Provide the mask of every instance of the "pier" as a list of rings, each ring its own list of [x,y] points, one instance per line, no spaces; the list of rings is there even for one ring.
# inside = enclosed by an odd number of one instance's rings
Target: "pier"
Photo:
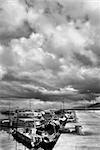
[[[66,134],[61,134],[56,144],[53,149],[54,150],[67,150],[65,149],[70,150],[99,150],[100,148],[100,111],[76,111],[76,115],[78,119],[78,123],[79,121],[82,125],[84,133],[84,135],[80,135]]]

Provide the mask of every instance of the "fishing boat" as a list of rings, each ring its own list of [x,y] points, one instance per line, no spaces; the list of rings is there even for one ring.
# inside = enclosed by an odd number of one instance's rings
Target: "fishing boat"
[[[58,139],[61,133],[62,132],[66,130],[68,132],[72,130],[76,130],[76,128],[78,133],[78,129],[76,125],[74,123],[74,129],[73,127],[69,128],[71,127],[66,127],[65,123],[66,124],[68,124],[70,123],[66,123],[68,116],[67,118],[64,114],[62,115],[58,115],[60,116],[55,118],[54,116],[51,117],[42,124],[38,123],[41,121],[38,119],[36,119],[30,118],[32,121],[33,119],[32,124],[34,125],[30,126],[23,126],[23,128],[17,128],[13,130],[12,135],[16,141],[20,142],[21,143],[25,146],[30,149],[32,148],[34,149],[41,148],[45,150],[52,150],[52,149],[56,143],[56,142]],[[24,121],[27,122],[27,118],[24,118]],[[28,117],[28,122],[29,120],[29,118]],[[22,118],[21,120],[23,120]],[[18,122],[17,123],[18,125]]]
[[[41,147],[39,145],[42,140],[41,136],[36,133],[36,129],[37,131],[36,127],[40,125],[38,120],[37,120],[33,118],[24,118],[24,123],[26,124],[21,128],[17,127],[12,131],[12,135],[17,142],[21,143],[25,146],[30,149],[33,148],[37,148]],[[19,117],[18,119],[17,117],[17,125],[18,123]],[[22,121],[23,121],[23,119],[19,119]],[[26,126],[27,122],[28,124],[28,126]],[[30,122],[31,124],[29,127]]]
[[[38,128],[25,128],[27,129],[22,128],[24,129],[20,128],[22,129],[18,128],[17,130],[13,130],[12,135],[16,141],[21,143],[25,146],[30,149],[33,148],[40,148],[40,147],[45,150],[51,150],[55,144],[57,140],[60,135],[60,133],[58,132],[56,132],[56,126],[53,122],[49,122],[51,123],[47,123],[44,127],[43,125],[43,129],[42,126],[40,131],[40,127]]]
[[[59,132],[60,130],[60,133],[70,133],[74,134],[83,135],[82,127],[81,124],[80,125],[77,121],[76,123],[72,122],[70,123],[66,123],[66,125],[64,127],[60,128]]]
[[[51,135],[47,134],[49,135],[44,135],[42,138],[42,142],[40,143],[40,147],[44,149],[45,150],[52,150],[52,149],[56,143],[56,142],[58,139],[60,135],[60,133],[55,133]]]
[[[53,122],[49,122],[46,124],[45,125],[42,130],[39,131],[39,128],[37,131],[40,136],[41,134],[42,140],[40,144],[40,147],[44,149],[45,150],[51,150],[54,146],[60,135],[60,134],[57,129],[58,129],[58,126]]]
[[[37,135],[35,130],[33,129],[31,130],[27,128],[26,131],[23,131],[23,129],[19,129],[15,130],[12,131],[12,135],[17,142],[21,143],[25,146],[30,149],[33,148],[39,148],[40,146],[40,144],[42,140],[41,136]]]
[[[10,127],[10,123],[9,119],[4,119],[0,121],[0,127]]]

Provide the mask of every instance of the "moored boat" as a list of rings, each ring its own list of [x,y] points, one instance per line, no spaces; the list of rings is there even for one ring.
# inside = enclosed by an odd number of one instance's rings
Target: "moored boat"
[[[38,148],[40,147],[45,150],[51,150],[54,146],[57,140],[60,135],[60,134],[56,129],[56,125],[52,122],[51,124],[51,122],[47,124],[42,128],[40,129],[42,130],[38,130],[41,128],[35,129],[37,128],[26,128],[26,131],[24,128],[22,129],[13,130],[12,135],[16,141],[20,142],[21,143],[25,146],[30,149],[33,148]]]
[[[60,130],[60,133],[72,133],[80,135],[81,135],[85,134],[83,133],[81,124],[77,123],[79,122],[73,123],[75,122],[71,123],[73,122],[69,123],[66,123],[66,125],[64,127],[60,128],[59,132]]]
[[[40,147],[44,149],[45,150],[52,150],[52,149],[56,143],[56,142],[58,139],[60,135],[60,133],[54,133],[54,134],[42,137],[42,142],[40,143]]]
[[[33,148],[39,148],[40,146],[40,142],[41,144],[42,138],[40,136],[35,133],[32,133],[32,130],[28,131],[28,129],[26,129],[26,132],[23,132],[23,128],[22,131],[20,130],[21,131],[15,130],[12,131],[12,135],[17,142],[21,143],[25,146],[30,149]]]

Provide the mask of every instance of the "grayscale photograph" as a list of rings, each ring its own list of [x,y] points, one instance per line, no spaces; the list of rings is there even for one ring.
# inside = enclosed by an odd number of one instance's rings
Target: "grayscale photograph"
[[[100,0],[0,0],[0,150],[100,150]]]

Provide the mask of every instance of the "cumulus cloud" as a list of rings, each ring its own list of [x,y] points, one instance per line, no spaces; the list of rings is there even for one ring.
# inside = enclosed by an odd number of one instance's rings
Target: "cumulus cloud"
[[[1,65],[0,67],[0,79],[2,79],[2,78],[6,72],[5,67],[4,69]]]
[[[18,0],[7,0],[5,1],[0,1],[0,38],[1,42],[5,44],[5,43],[9,42],[10,39],[23,36],[28,36],[30,34],[31,30],[31,29],[28,24],[27,21],[27,14],[25,5],[24,5]]]
[[[87,91],[94,93],[99,93],[100,85],[100,71],[99,67],[100,63],[100,18],[100,4],[99,0],[61,0],[63,1],[57,0],[52,1],[50,0],[33,0],[35,1],[29,0],[30,1],[24,0],[7,0],[0,2],[0,63],[1,69],[0,67],[1,78],[7,82],[12,81],[21,82],[20,86],[34,89],[34,85],[38,84],[37,88],[41,91],[45,93],[49,92],[59,94],[63,93],[75,95],[88,93]],[[38,88],[43,88],[41,90]],[[24,81],[23,83],[20,81]]]

